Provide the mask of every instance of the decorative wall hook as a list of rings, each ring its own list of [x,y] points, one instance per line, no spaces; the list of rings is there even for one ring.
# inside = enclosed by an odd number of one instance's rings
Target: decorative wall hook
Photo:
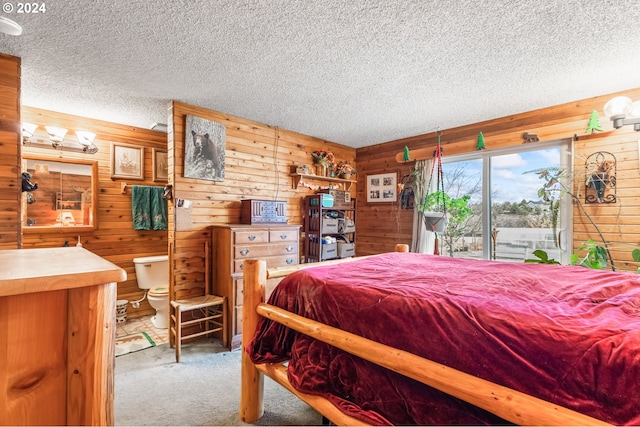
[[[173,200],[172,187],[172,186],[173,185],[169,184],[164,187],[162,198],[166,200]]]
[[[600,151],[592,154],[585,160],[585,183],[586,187],[585,196],[585,203],[617,203],[616,192],[616,186],[617,164],[615,156],[611,152]]]

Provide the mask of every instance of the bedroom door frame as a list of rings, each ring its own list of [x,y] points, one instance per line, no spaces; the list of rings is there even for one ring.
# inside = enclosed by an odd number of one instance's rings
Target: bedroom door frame
[[[543,142],[525,144],[517,146],[455,155],[443,156],[442,160],[443,164],[482,159],[482,180],[481,184],[482,192],[482,259],[492,259],[492,247],[491,232],[492,228],[491,217],[491,159],[500,156],[556,148],[560,148],[560,167],[568,171],[572,171],[573,138],[562,139]],[[559,215],[559,245],[561,252],[559,261],[564,264],[568,264],[572,247],[572,207],[570,195],[565,194],[562,199]],[[572,184],[568,182],[569,188],[572,188]]]

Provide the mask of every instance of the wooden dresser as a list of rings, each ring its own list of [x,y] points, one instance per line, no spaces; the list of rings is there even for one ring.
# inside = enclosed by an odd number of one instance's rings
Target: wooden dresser
[[[126,280],[126,271],[83,248],[73,247],[0,250],[0,369],[0,425],[114,425],[114,382],[116,282]]]
[[[262,259],[266,261],[268,268],[295,264],[300,262],[299,243],[300,225],[278,225],[274,224],[266,225],[229,224],[212,226],[212,263],[212,290],[215,295],[226,296],[229,303],[228,317],[226,321],[231,351],[241,347],[242,321],[243,282],[243,262],[247,259]],[[276,279],[268,281],[266,292],[267,298],[280,279]]]

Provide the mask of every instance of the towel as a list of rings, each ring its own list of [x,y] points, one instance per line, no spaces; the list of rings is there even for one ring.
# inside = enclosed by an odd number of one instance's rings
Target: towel
[[[162,197],[163,193],[163,187],[155,186],[133,186],[132,187],[132,211],[134,230],[167,230],[167,201]]]

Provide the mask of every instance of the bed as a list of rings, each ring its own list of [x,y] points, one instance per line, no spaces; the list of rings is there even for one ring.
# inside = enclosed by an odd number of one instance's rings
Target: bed
[[[264,261],[245,262],[243,332],[244,343],[241,406],[241,419],[252,423],[262,415],[262,374],[268,375],[311,405],[335,424],[408,425],[492,424],[551,425],[640,425],[640,280],[638,275],[574,267],[457,259],[405,252],[384,254],[341,262],[267,271]],[[267,305],[263,303],[265,279],[289,274],[274,290]]]

